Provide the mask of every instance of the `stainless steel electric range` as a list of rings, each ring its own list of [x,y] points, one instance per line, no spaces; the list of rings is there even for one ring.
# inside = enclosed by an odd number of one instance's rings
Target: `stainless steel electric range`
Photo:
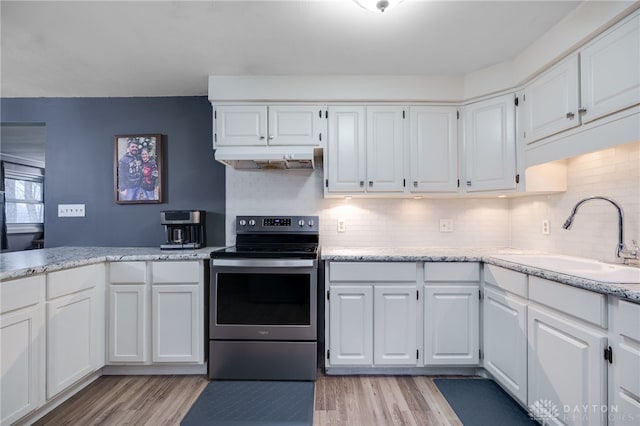
[[[317,367],[317,327],[318,249],[318,216],[238,216],[236,220],[236,246],[211,252],[210,314],[209,323],[209,377],[213,379],[268,380],[315,380]]]

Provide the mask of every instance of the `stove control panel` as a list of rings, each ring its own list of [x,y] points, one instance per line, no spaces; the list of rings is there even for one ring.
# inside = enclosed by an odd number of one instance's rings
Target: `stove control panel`
[[[319,229],[318,224],[318,216],[238,216],[236,219],[236,233],[313,233],[317,234]]]

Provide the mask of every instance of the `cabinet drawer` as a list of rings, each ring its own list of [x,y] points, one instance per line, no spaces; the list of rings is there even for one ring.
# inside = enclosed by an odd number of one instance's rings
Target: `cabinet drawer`
[[[97,271],[95,265],[89,265],[70,269],[53,272],[47,275],[47,300],[95,287],[97,283]]]
[[[617,333],[623,335],[639,342],[640,342],[640,305],[626,301],[620,299],[618,307],[617,326]]]
[[[38,275],[36,276],[0,282],[0,314],[36,304],[40,301],[40,296],[44,290],[45,282],[45,275]]]
[[[591,323],[599,326],[603,328],[607,328],[606,311],[606,297],[605,295],[578,288],[537,277],[529,277],[529,299],[548,306]]]
[[[165,262],[152,262],[152,279],[153,283],[198,283],[200,280],[200,262],[194,261],[169,261]]]
[[[416,281],[416,264],[405,262],[330,262],[330,281],[377,281],[381,282],[398,281]]]
[[[520,296],[526,298],[528,294],[528,288],[527,275],[522,273],[493,265],[484,264],[484,282],[495,286]]]
[[[435,281],[440,282],[453,281],[457,282],[464,281],[478,282],[480,279],[479,268],[479,264],[475,262],[425,262],[424,267],[424,273],[425,281]]]
[[[115,262],[110,264],[110,283],[115,284],[125,283],[128,284],[144,284],[146,281],[146,262],[139,261],[135,262]]]

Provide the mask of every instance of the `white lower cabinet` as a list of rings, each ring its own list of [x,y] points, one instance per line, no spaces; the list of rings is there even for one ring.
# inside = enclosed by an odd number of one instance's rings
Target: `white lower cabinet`
[[[203,356],[203,320],[201,303],[202,299],[199,293],[200,287],[196,284],[182,284],[178,285],[152,285],[152,362],[156,363],[165,362],[202,362]]]
[[[331,365],[373,365],[373,287],[369,285],[341,286],[331,286],[329,306],[330,321],[329,358]]]
[[[328,289],[329,293],[328,308],[328,366],[417,366],[417,307],[416,264],[404,262],[330,262],[328,266]]]
[[[46,381],[46,398],[49,399],[84,377],[104,366],[105,311],[104,278],[104,264],[98,264],[49,273],[47,277],[46,330],[47,341]]]
[[[424,289],[424,365],[477,365],[479,361],[479,279],[479,263],[447,262],[433,262],[424,264],[425,284]]]
[[[374,290],[374,364],[379,365],[416,365],[417,359],[416,350],[417,346],[416,311],[416,289],[415,285],[375,285]]]
[[[204,363],[204,272],[202,262],[194,261],[162,261],[150,262],[139,261],[135,262],[114,262],[110,264],[108,362],[112,364]]]
[[[526,274],[489,264],[484,264],[483,330],[483,361],[484,367],[493,377],[497,382],[522,404],[527,405],[527,316],[528,294],[528,278]]]
[[[606,333],[572,318],[541,307],[529,305],[528,313],[528,406],[536,416],[549,424],[570,425],[600,425],[607,423],[606,366],[603,356],[607,340]]]
[[[0,292],[2,296],[0,302],[0,425],[9,425],[36,409],[44,401],[45,371],[44,364],[45,358],[44,353],[45,347],[43,294],[45,282],[45,275],[0,282]]]
[[[109,289],[109,309],[108,362],[128,362],[137,363],[147,360],[145,343],[147,339],[146,320],[148,313],[148,292],[145,285],[111,285]]]
[[[609,343],[612,350],[611,364],[609,366],[609,425],[621,425],[640,424],[640,305],[611,297],[610,304],[612,316],[612,333]]]
[[[526,405],[527,401],[527,309],[526,300],[496,288],[486,286],[484,291],[483,308],[483,342],[484,366],[500,384],[522,403]]]

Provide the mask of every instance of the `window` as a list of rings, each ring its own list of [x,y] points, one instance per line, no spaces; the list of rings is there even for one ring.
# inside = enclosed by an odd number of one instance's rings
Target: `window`
[[[5,178],[6,216],[7,224],[19,224],[44,223],[44,211],[43,184],[42,180],[31,180],[12,178]]]
[[[7,162],[4,162],[4,170],[5,208],[7,229],[8,233],[41,232],[43,228],[44,218],[44,169],[40,168]]]

